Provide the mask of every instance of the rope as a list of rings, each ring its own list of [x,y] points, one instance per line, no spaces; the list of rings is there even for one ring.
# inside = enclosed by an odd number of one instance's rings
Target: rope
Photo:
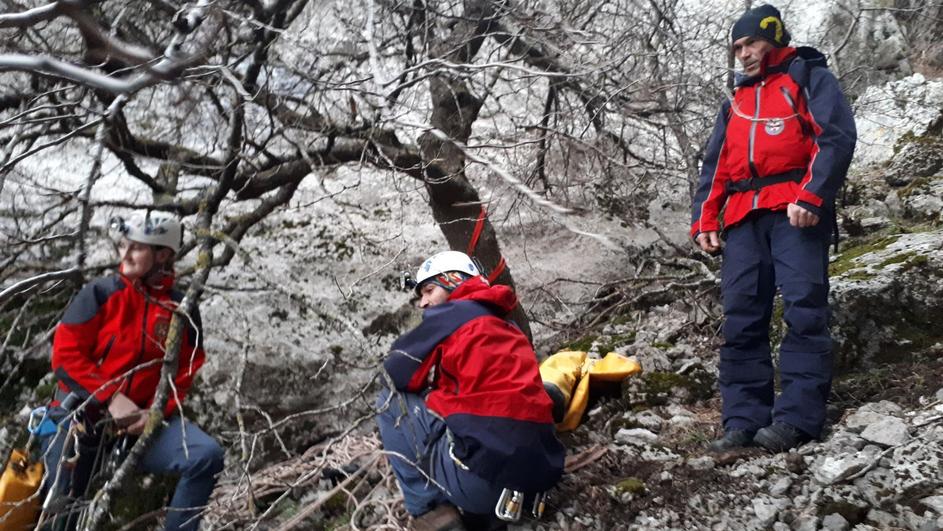
[[[487,218],[486,206],[482,205],[471,237],[468,245],[466,255],[473,256],[483,230],[485,221]],[[492,271],[487,277],[488,283],[493,284],[496,279],[503,273],[506,268],[506,261],[502,255]]]
[[[772,117],[764,118],[754,117],[743,113],[738,107],[734,98],[728,95],[728,99],[731,105],[731,108],[738,117],[753,122],[763,122],[784,121],[790,119],[799,118],[799,113],[794,113],[791,115],[783,117]]]

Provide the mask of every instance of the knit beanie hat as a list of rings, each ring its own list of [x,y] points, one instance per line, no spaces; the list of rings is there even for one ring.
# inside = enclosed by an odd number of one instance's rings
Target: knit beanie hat
[[[769,42],[778,48],[787,46],[791,39],[791,35],[786,29],[781,17],[779,10],[768,4],[746,11],[734,25],[731,31],[731,42],[735,42],[744,37],[752,37],[761,38]]]

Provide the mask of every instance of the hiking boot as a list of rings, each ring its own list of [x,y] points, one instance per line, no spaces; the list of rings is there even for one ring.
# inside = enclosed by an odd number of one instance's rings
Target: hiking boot
[[[813,439],[812,437],[796,428],[784,423],[775,423],[772,425],[758,430],[753,440],[754,443],[773,453],[781,453],[797,447]]]
[[[412,531],[464,531],[465,528],[462,522],[461,515],[455,507],[447,504],[443,504],[428,512],[414,518],[408,527]]]
[[[709,450],[716,452],[723,452],[746,447],[752,446],[754,439],[754,432],[746,430],[731,430],[726,432],[723,437],[710,443]]]

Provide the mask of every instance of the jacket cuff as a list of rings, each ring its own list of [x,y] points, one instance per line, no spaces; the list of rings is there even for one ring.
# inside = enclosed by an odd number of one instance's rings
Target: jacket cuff
[[[821,207],[824,202],[822,198],[815,194],[805,189],[801,189],[798,194],[796,199],[796,203],[804,202],[812,205],[816,207]]]
[[[718,223],[702,223],[694,223],[690,230],[690,235],[692,240],[696,240],[697,236],[701,233],[714,231],[719,232],[720,228]]]
[[[823,209],[819,206],[817,206],[806,201],[798,200],[796,204],[814,214],[820,218],[822,218],[823,214]]]

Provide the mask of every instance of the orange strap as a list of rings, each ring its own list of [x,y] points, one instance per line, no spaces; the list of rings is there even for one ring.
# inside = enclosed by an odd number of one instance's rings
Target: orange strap
[[[487,216],[486,208],[482,204],[467,250],[468,256],[473,256],[484,227],[484,223]],[[493,284],[496,279],[503,273],[506,267],[506,263],[505,258],[501,257],[492,272],[487,278],[489,284]]]
[[[481,209],[466,252],[469,256],[473,256],[479,239],[484,227],[484,222],[487,216],[487,213],[484,205],[482,204]]]
[[[506,266],[505,258],[501,257],[498,263],[488,277],[489,284],[493,284],[494,282],[503,272]]]

